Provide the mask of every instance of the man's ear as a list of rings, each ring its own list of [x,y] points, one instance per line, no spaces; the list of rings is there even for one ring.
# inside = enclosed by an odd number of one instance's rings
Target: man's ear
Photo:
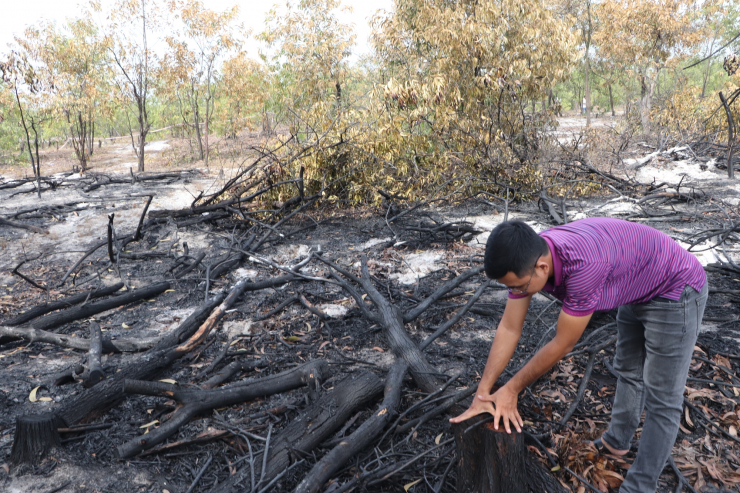
[[[536,267],[542,269],[547,277],[548,277],[550,273],[549,270],[549,266],[545,256],[540,256],[536,263]]]

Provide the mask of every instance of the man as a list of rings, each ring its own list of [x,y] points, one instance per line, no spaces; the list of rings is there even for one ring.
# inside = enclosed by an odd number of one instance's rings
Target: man
[[[501,417],[506,431],[511,432],[511,423],[519,432],[523,423],[517,409],[518,394],[552,367],[571,350],[582,334],[594,311],[604,311],[619,307],[617,316],[618,334],[614,368],[619,375],[609,428],[594,444],[603,452],[620,456],[627,453],[644,409],[646,414],[638,453],[620,489],[622,493],[653,493],[677,435],[682,408],[684,387],[708,292],[704,270],[696,258],[666,235],[647,226],[609,218],[589,218],[549,229],[538,234],[522,221],[509,221],[496,226],[488,239],[484,262],[486,275],[509,287],[509,298],[497,330],[477,392],[468,410],[450,421],[456,423],[485,412],[493,415],[496,430]],[[532,295],[541,290],[547,291],[563,302],[555,337],[503,386],[491,394],[493,386],[511,358],[517,345]]]

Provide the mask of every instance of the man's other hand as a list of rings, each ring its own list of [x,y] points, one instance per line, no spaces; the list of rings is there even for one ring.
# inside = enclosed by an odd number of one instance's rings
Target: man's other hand
[[[474,398],[469,408],[464,412],[458,416],[450,419],[450,423],[459,423],[483,413],[489,413],[495,416],[495,409],[490,401],[480,399],[480,391]]]

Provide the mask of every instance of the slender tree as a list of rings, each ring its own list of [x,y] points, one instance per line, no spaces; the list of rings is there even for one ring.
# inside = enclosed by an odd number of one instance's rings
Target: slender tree
[[[138,159],[138,172],[145,171],[145,151],[146,139],[151,127],[149,112],[149,99],[152,89],[152,66],[156,66],[158,60],[156,55],[149,46],[149,33],[157,31],[161,18],[161,14],[155,0],[117,0],[110,15],[110,21],[105,28],[110,58],[116,74],[114,81],[118,94],[118,100],[129,108],[133,107],[135,123],[131,121],[131,111],[125,112],[132,147]]]

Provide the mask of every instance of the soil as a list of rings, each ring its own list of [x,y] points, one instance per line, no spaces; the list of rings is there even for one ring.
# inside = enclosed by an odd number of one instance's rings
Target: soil
[[[205,169],[200,162],[173,164],[187,150],[185,142],[169,139],[148,144],[148,172],[180,172],[165,180],[110,184],[86,193],[93,177],[111,176],[126,180],[135,161],[129,147],[118,140],[105,141],[86,173],[67,174],[74,163],[68,149],[45,153],[41,169],[58,171],[56,187],[37,197],[32,184],[0,190],[0,216],[48,230],[46,235],[0,225],[0,316],[5,320],[47,300],[124,280],[133,289],[165,279],[173,281],[172,289],[157,297],[93,316],[111,338],[141,339],[159,336],[173,329],[212,294],[228,289],[240,278],[265,279],[280,273],[253,256],[224,277],[206,282],[206,269],[232,251],[234,231],[239,227],[232,218],[180,228],[173,218],[150,226],[141,240],[127,247],[132,254],[162,254],[139,260],[120,259],[119,272],[109,264],[106,247],[98,250],[60,287],[61,278],[89,247],[107,237],[108,214],[113,214],[117,235],[134,232],[148,194],[155,195],[149,211],[188,208],[200,191],[216,190],[239,169],[241,161],[227,157],[260,138],[254,133],[237,142],[222,141],[219,156]],[[484,202],[470,202],[422,208],[390,230],[380,209],[315,210],[284,225],[285,237],[272,240],[259,254],[280,265],[291,265],[318,249],[344,267],[357,269],[362,252],[381,290],[396,305],[406,309],[448,280],[481,261],[488,233],[505,215]],[[339,288],[326,283],[310,282],[251,292],[229,313],[207,343],[157,377],[195,386],[211,376],[202,374],[230,344],[232,353],[266,359],[271,363],[259,373],[272,374],[309,359],[328,358],[334,374],[322,385],[326,388],[357,369],[369,369],[383,377],[394,360],[380,329],[364,318],[353,299]],[[244,464],[245,442],[234,435],[123,461],[115,457],[115,447],[148,431],[172,410],[172,403],[156,397],[128,396],[121,402],[88,418],[86,423],[110,425],[104,429],[62,435],[63,446],[38,465],[0,469],[0,488],[9,492],[82,492],[186,492],[206,461],[212,460],[192,491],[208,491]],[[551,425],[565,414],[576,392],[587,359],[582,355],[569,357],[538,381],[520,400],[520,408],[532,434],[551,433],[548,445],[555,453],[574,437],[587,441],[606,427],[616,382],[608,367],[614,347],[609,346],[595,366],[583,400],[566,430]],[[58,373],[85,362],[85,353],[40,343],[13,342],[0,347],[0,463],[8,461],[17,416],[49,410],[82,391],[81,383],[53,386]],[[700,200],[669,206],[683,215],[671,221],[645,221],[687,245],[691,235],[722,223],[724,216],[700,213],[711,200],[720,201],[736,218],[740,188],[717,169],[702,170],[697,162],[656,162],[639,170],[635,178],[647,187],[663,180],[704,197]],[[484,314],[471,312],[425,350],[428,361],[446,376],[461,373],[456,386],[461,389],[477,383],[506,300],[506,290],[491,288],[475,304]],[[277,431],[296,416],[309,400],[308,392],[299,390],[203,414],[186,425],[169,441],[188,440],[204,432],[226,429],[224,422],[264,437],[271,425]],[[697,346],[708,356],[740,353],[740,325],[737,306],[740,274],[710,267],[716,260],[712,249],[696,254],[707,270],[712,290]],[[681,467],[694,485],[705,464],[702,482],[720,487],[734,483],[732,471],[740,466],[730,455],[738,446],[684,422],[673,455],[691,458],[693,467]],[[557,303],[540,294],[534,296],[521,341],[508,369],[517,369],[550,337],[559,312]],[[457,295],[437,304],[405,328],[415,341],[422,340],[448,319],[484,280],[483,274],[463,284]],[[642,209],[632,201],[600,196],[566,201],[570,220],[597,215],[627,218]],[[430,421],[408,436],[393,438],[399,460],[409,458],[439,443],[439,434],[451,434],[446,416]],[[367,487],[368,491],[397,491],[427,473],[438,478],[453,455],[448,448],[387,481]],[[406,228],[430,219],[440,222],[466,220],[481,232],[455,239],[447,235],[422,233]],[[507,218],[525,220],[539,231],[554,225],[549,214],[535,203],[511,204]],[[202,267],[178,282],[170,274],[186,244],[191,256],[206,253]],[[299,292],[331,318],[325,323],[296,302],[263,321],[260,317]],[[276,483],[271,491],[289,491],[311,466],[313,459]],[[740,399],[730,393],[705,403],[716,412],[740,408]],[[110,375],[132,358],[131,354],[104,355],[103,368]],[[58,333],[87,338],[89,319],[59,327]],[[400,408],[406,409],[424,397],[408,380]],[[674,491],[677,479],[668,468],[661,478],[659,492]],[[584,337],[615,318],[612,312],[596,316]],[[705,378],[720,377],[698,361],[690,375]],[[335,486],[363,472],[351,464],[339,474]],[[23,168],[0,169],[6,181],[25,176]],[[46,289],[37,289],[11,272],[23,261],[20,271]],[[327,267],[313,262],[303,272],[320,277]],[[344,433],[350,434],[374,409],[370,405]],[[413,493],[433,490],[423,481],[407,490]],[[454,471],[441,490],[452,491]],[[726,253],[738,261],[738,248],[730,246]],[[281,413],[264,413],[287,403]],[[726,484],[707,472],[719,471]],[[734,371],[739,360],[728,360]],[[44,209],[17,215],[43,205]],[[35,388],[38,401],[29,400]]]

